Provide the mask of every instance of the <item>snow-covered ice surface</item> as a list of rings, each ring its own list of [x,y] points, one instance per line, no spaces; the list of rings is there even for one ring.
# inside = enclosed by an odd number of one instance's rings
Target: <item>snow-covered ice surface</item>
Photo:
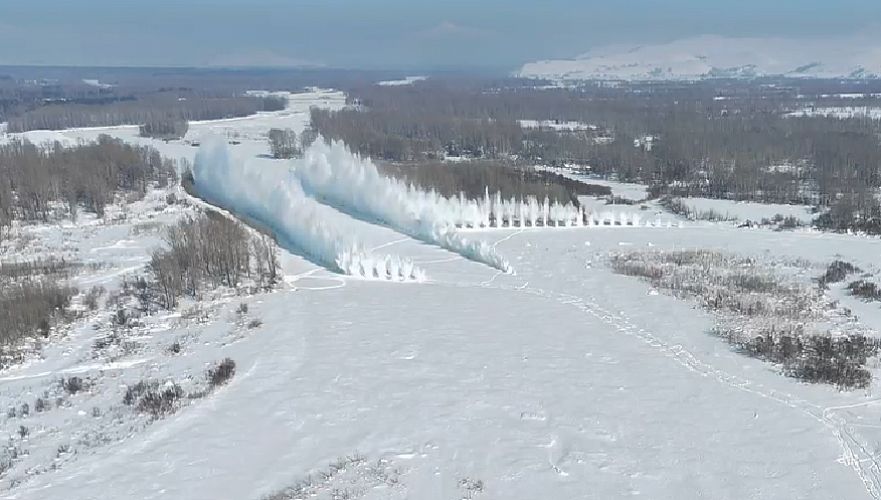
[[[472,233],[510,260],[518,274],[511,275],[326,207],[322,214],[329,224],[360,235],[370,251],[394,252],[424,268],[431,280],[420,285],[369,281],[332,273],[295,255],[283,254],[285,285],[279,292],[240,297],[219,289],[202,303],[202,311],[182,310],[145,318],[145,326],[136,330],[131,349],[94,357],[94,343],[110,312],[98,313],[46,347],[43,358],[0,373],[0,405],[9,406],[50,394],[52,411],[21,417],[0,416],[4,432],[28,454],[0,479],[0,498],[53,500],[230,498],[249,500],[291,485],[357,452],[374,467],[339,473],[313,486],[314,498],[331,498],[334,488],[362,499],[604,499],[638,496],[655,499],[878,499],[880,482],[879,364],[873,363],[874,388],[847,393],[782,377],[774,366],[742,356],[708,333],[714,319],[690,303],[657,293],[641,281],[611,273],[605,263],[610,251],[711,247],[761,258],[809,259],[817,276],[830,260],[842,258],[874,273],[881,240],[846,235],[738,229],[721,223],[668,229],[591,227],[501,229]],[[142,266],[160,234],[133,227],[156,218],[170,223],[191,208],[156,208],[165,193],[157,192],[128,209],[130,221],[112,224],[85,219],[75,227],[27,227],[36,237],[23,252],[57,252],[112,263],[74,284],[103,283],[112,288],[126,268]],[[153,424],[120,403],[125,386],[142,379],[175,380],[197,387],[207,365],[226,356],[236,360],[238,371],[230,384]],[[58,379],[73,373],[93,381],[94,388],[70,397],[60,394]],[[254,330],[243,328],[235,311],[243,301],[264,325]],[[193,159],[193,146],[152,141],[165,154]],[[279,117],[257,117],[237,123],[256,134]],[[266,141],[243,139],[239,153],[266,154]],[[193,126],[209,134],[235,123]],[[180,356],[167,353],[174,340],[184,345]],[[31,429],[27,439],[16,435],[21,424]],[[462,489],[481,480],[484,491]],[[125,129],[112,133],[138,141]],[[64,132],[76,137],[95,132]]]

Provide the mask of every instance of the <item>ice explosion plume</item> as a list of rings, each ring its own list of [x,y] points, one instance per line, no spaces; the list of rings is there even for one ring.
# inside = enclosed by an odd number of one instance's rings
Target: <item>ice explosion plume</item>
[[[306,196],[298,180],[283,169],[251,164],[233,156],[229,150],[225,140],[213,138],[203,143],[196,157],[193,171],[196,189],[199,194],[211,202],[265,225],[274,232],[282,245],[314,262],[335,272],[375,279],[406,280],[421,280],[425,275],[408,260],[393,256],[373,256],[351,238],[337,233],[323,221],[319,204],[313,199]]]
[[[453,208],[436,194],[422,191],[380,174],[373,163],[349,152],[340,141],[329,145],[319,140],[305,152],[304,159],[293,161],[293,170],[307,192],[323,202],[351,215],[382,224],[421,241],[436,245],[459,254],[470,260],[483,263],[505,272],[511,272],[510,264],[485,242],[467,240],[457,233],[453,222],[457,216]]]

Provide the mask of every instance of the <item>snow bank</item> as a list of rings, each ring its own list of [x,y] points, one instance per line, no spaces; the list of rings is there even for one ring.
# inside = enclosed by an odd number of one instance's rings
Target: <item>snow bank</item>
[[[304,158],[293,162],[293,170],[307,192],[321,201],[351,215],[383,224],[395,230],[425,242],[438,245],[471,260],[484,263],[505,272],[511,271],[508,262],[497,254],[494,248],[482,241],[469,241],[455,232],[456,209],[454,205],[441,196],[416,189],[399,181],[380,175],[373,163],[349,152],[340,141],[330,145],[318,140],[305,154]]]
[[[293,248],[312,261],[333,271],[368,278],[402,280],[422,280],[424,274],[408,260],[395,256],[373,256],[351,238],[335,233],[323,220],[319,204],[305,195],[299,182],[287,172],[250,164],[232,155],[223,139],[215,137],[204,142],[196,156],[193,171],[197,190],[208,199],[264,224],[274,231],[282,244]]]

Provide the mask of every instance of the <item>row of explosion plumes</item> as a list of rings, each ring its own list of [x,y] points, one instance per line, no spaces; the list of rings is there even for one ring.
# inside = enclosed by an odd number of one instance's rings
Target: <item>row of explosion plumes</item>
[[[306,151],[303,158],[292,160],[286,167],[270,168],[254,160],[234,157],[223,139],[204,141],[193,168],[197,191],[206,198],[271,228],[284,246],[314,262],[334,271],[370,279],[422,281],[425,273],[408,259],[392,255],[376,255],[358,242],[353,235],[329,222],[327,205],[355,218],[382,225],[421,241],[442,247],[467,259],[483,263],[505,272],[512,272],[509,263],[484,241],[467,239],[458,233],[457,228],[523,227],[557,227],[611,225],[639,225],[636,216],[588,214],[579,206],[529,198],[522,200],[503,200],[499,194],[490,195],[487,191],[482,199],[469,200],[462,196],[448,198],[404,184],[400,181],[380,175],[373,162],[348,151],[342,143],[317,141]]]

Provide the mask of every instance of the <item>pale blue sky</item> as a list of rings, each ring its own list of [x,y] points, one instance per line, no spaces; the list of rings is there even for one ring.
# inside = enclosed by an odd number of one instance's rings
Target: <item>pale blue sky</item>
[[[748,36],[830,37],[881,27],[881,0],[540,0],[15,0],[0,0],[0,64],[103,65],[284,65],[303,61],[339,67],[380,68],[430,68],[457,66],[514,67],[530,60],[573,56],[608,43],[647,43],[700,34]]]

